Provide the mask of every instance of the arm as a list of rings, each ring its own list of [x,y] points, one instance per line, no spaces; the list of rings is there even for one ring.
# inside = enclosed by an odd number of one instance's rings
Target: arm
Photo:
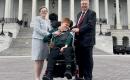
[[[71,33],[69,33],[66,41],[65,46],[63,46],[60,50],[62,53],[64,50],[64,48],[68,48],[67,47],[72,45],[73,35],[72,37]]]
[[[64,47],[61,47],[60,52],[63,52],[65,47],[66,49],[68,46],[69,45],[65,45]]]
[[[54,31],[55,33],[56,29],[51,29],[53,30],[50,30],[48,35],[45,35],[44,39],[42,40],[45,42],[49,42],[51,39]]]
[[[48,35],[50,33],[46,30],[42,30],[40,23],[40,19],[37,17],[35,18],[34,18],[30,25],[30,26],[34,28],[35,31],[41,35]]]
[[[65,45],[70,46],[72,45],[73,36],[69,31],[68,35]]]

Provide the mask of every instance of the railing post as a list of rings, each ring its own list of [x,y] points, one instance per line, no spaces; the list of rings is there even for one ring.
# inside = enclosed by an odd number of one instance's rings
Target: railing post
[[[4,36],[5,35],[3,29],[5,20],[4,22],[4,18],[3,17],[1,24],[2,22],[2,30],[0,34],[0,35]]]

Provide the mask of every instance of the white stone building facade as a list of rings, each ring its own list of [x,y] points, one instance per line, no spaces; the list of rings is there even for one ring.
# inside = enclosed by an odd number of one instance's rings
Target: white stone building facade
[[[18,18],[18,20],[28,21],[30,24],[31,19],[36,16],[38,15],[38,11],[40,7],[40,6],[44,5],[45,6],[49,9],[49,13],[56,13],[58,15],[58,19],[59,21],[64,17],[68,17],[75,22],[76,20],[76,16],[77,14],[80,10],[80,0],[0,0],[0,18],[4,17],[5,18]],[[130,27],[130,0],[90,0],[90,8],[94,10],[96,12],[97,16],[97,18],[105,18],[107,21],[107,26],[109,26],[109,28],[112,34],[112,38],[113,36],[115,41],[115,36],[116,38],[117,44],[123,44],[124,37],[127,37],[128,46],[130,43],[130,35],[129,31]],[[116,22],[116,26],[114,26],[116,28],[110,29],[111,25],[114,25]]]

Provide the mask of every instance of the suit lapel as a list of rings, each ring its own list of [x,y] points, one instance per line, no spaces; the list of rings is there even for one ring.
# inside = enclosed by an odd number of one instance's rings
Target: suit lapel
[[[82,22],[83,24],[83,21],[88,20],[89,14],[89,8],[88,10],[85,14]]]
[[[78,22],[82,12],[80,12],[77,17],[77,25],[78,23]]]
[[[80,24],[82,24],[85,20],[88,20],[88,19],[86,19],[87,18],[89,17],[89,8],[88,11],[86,12],[82,21]],[[81,12],[80,15],[78,19],[80,18],[81,15]],[[85,20],[84,20],[85,19]]]

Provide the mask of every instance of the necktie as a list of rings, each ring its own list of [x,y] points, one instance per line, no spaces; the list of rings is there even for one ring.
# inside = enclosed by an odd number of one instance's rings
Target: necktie
[[[77,24],[77,26],[78,28],[81,24],[83,20],[85,13],[86,12],[82,12]]]

